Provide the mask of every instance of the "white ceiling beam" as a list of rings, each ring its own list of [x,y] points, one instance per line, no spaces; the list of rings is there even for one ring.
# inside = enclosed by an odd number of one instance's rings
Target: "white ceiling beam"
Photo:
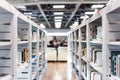
[[[18,0],[18,2],[15,2],[14,4],[14,0],[12,3],[12,1],[8,1],[11,3],[15,6],[22,5],[31,5],[44,4],[75,4],[79,3],[84,4],[88,4],[92,3],[90,4],[94,3],[92,4],[97,3],[107,3],[109,1],[107,0],[93,0],[95,1],[91,0],[92,1],[88,0],[89,1],[85,0],[87,1],[79,0],[48,0],[50,1],[46,0],[43,0],[39,1],[41,0],[37,1],[32,2],[34,1],[25,2],[27,3],[23,2],[19,2],[20,1]]]
[[[43,16],[49,27],[51,28],[51,26],[45,14],[40,5],[41,4],[37,4],[38,8]]]
[[[66,28],[76,13],[79,8],[81,4],[76,4],[75,10],[73,11],[70,17],[65,26]]]

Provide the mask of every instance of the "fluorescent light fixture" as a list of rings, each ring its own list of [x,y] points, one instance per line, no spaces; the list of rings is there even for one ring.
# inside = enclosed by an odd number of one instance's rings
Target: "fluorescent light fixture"
[[[93,5],[90,7],[96,9],[97,8],[101,8],[105,6],[103,5]]]
[[[53,5],[53,8],[65,8],[65,5]]]
[[[63,12],[54,12],[54,15],[63,15]]]
[[[72,30],[73,26],[73,25],[71,25],[70,27]]]
[[[66,32],[60,32],[56,33],[57,32],[53,33],[47,33],[47,36],[67,36],[69,34]]]
[[[32,16],[31,15],[31,19],[36,19],[36,17]]]
[[[61,28],[61,22],[55,22],[55,28]]]
[[[32,15],[32,12],[25,12],[24,15]]]
[[[42,24],[40,24],[41,29],[42,28],[47,28]]]
[[[75,21],[73,25],[76,26],[78,25],[78,21],[76,21],[76,23]]]
[[[85,12],[86,15],[91,15],[95,13],[96,12]]]
[[[61,22],[63,20],[61,19],[59,20],[55,19],[55,22]]]
[[[16,8],[25,9],[26,9],[26,6],[16,6]]]
[[[55,17],[55,19],[62,19],[64,17]]]
[[[88,18],[89,18],[89,16],[82,16],[79,18],[84,19],[85,17]]]
[[[26,10],[26,6],[16,6],[17,9]]]

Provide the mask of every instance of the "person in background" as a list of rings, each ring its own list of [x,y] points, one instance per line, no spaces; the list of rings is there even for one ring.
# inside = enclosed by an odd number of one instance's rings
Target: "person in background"
[[[58,62],[58,48],[59,46],[58,41],[56,37],[53,37],[53,42],[56,52],[56,59]]]

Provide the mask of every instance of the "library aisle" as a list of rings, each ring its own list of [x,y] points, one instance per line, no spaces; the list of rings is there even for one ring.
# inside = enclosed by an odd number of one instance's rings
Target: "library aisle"
[[[43,75],[43,76],[41,80],[67,80],[67,62],[48,62],[48,64],[47,69]],[[72,80],[77,80],[74,75],[72,78]]]
[[[47,70],[45,72],[41,80],[67,80],[67,72],[66,74],[67,70],[67,63],[65,62],[48,62]]]

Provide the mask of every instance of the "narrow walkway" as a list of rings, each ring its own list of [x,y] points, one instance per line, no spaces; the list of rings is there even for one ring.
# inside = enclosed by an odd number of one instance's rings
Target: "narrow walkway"
[[[42,78],[42,80],[67,80],[67,62],[48,62],[47,70],[46,71]]]

